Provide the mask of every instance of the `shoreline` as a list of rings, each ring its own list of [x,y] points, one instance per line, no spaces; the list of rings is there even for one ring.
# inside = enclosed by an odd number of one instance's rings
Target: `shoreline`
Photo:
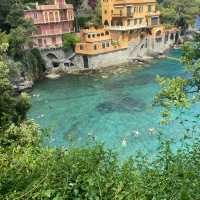
[[[66,67],[54,68],[53,68],[46,72],[45,78],[43,79],[48,79],[55,80],[60,78],[66,75],[85,75],[92,74],[98,72],[103,72],[101,73],[108,71],[108,75],[110,70],[114,68],[117,69],[117,68],[121,69],[122,66],[132,65],[133,66],[137,69],[138,68],[140,68],[146,64],[148,64],[156,60],[161,60],[167,58],[167,53],[174,49],[175,48],[171,48],[166,50],[162,53],[155,55],[140,57],[136,58],[138,59],[130,60],[120,65],[118,65],[104,66],[96,68],[81,68],[75,67],[66,69]]]

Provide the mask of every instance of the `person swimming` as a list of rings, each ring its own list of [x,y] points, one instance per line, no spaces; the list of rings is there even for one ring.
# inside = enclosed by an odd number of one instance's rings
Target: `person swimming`
[[[122,146],[127,146],[127,139],[125,137],[122,141]]]
[[[148,130],[150,135],[152,135],[156,133],[156,129],[154,128],[149,128]]]
[[[133,133],[135,137],[136,135],[136,137],[140,135],[140,132],[138,130],[134,130]]]

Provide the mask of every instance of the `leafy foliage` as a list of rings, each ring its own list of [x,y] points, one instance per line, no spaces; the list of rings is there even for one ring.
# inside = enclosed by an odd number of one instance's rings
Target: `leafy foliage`
[[[8,47],[8,43],[0,43],[0,55],[1,53],[0,60],[0,94],[1,92],[0,99],[0,132],[6,128],[13,122],[17,123],[25,119],[26,113],[26,112],[30,107],[29,97],[24,93],[21,94],[18,100],[13,97],[13,93],[14,93],[12,85],[9,79],[9,69],[7,64],[6,63],[5,59],[6,55],[6,51]]]
[[[67,51],[68,50],[71,48],[74,48],[75,44],[81,41],[80,40],[80,39],[76,34],[72,33],[65,33],[63,36],[63,41],[64,39],[63,45],[63,49]]]
[[[184,30],[187,29],[189,25],[193,25],[195,20],[196,15],[199,13],[200,3],[199,1],[195,0],[189,0],[191,1],[185,0],[162,0],[164,1],[160,2],[159,9],[161,12],[161,22],[165,24],[170,24],[178,26],[176,27],[180,27]]]

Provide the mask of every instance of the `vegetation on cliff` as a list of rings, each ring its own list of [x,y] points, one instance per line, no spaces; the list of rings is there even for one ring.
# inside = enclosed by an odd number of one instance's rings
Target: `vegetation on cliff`
[[[12,76],[11,78],[14,82],[21,78],[32,80],[36,79],[44,72],[45,66],[44,62],[40,54],[39,50],[35,49],[31,50],[26,48],[32,46],[32,42],[30,37],[27,36],[36,30],[32,22],[24,19],[24,3],[29,2],[21,0],[17,2],[12,0],[5,0],[7,1],[2,0],[0,3],[0,31],[5,35],[4,38],[7,37],[7,41],[9,46],[7,53],[8,58],[9,62],[7,62],[8,65],[12,65]]]

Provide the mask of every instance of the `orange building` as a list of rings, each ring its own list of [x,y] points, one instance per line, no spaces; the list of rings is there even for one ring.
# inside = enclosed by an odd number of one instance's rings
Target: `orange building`
[[[125,42],[121,41],[116,41],[112,40],[111,36],[110,31],[104,28],[99,28],[91,27],[93,28],[85,29],[81,30],[80,34],[81,40],[81,42],[76,45],[76,53],[80,54],[91,55],[95,55],[104,53],[111,52],[118,50],[127,48],[128,46],[129,45]]]

